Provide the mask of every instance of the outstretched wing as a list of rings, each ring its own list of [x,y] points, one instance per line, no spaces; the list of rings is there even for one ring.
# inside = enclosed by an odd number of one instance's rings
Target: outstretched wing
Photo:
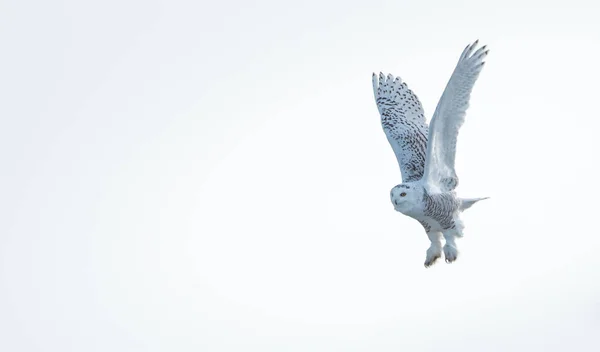
[[[425,185],[430,193],[435,193],[453,190],[458,184],[458,178],[455,171],[455,159],[457,138],[459,130],[464,122],[471,92],[481,70],[484,64],[484,59],[488,52],[484,46],[475,51],[478,41],[465,48],[437,106],[431,121],[428,138],[427,154],[424,177]]]
[[[390,74],[386,78],[381,72],[378,77],[374,72],[373,77],[373,88],[376,101],[381,117],[381,124],[389,142],[396,156],[401,172],[403,182],[417,181],[423,177],[427,143],[428,128],[421,103],[416,96],[399,77],[395,77]]]

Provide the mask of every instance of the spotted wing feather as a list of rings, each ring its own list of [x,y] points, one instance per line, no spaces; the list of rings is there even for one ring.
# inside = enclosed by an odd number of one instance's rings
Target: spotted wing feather
[[[380,113],[382,127],[395,154],[400,168],[403,182],[417,181],[423,177],[427,145],[428,128],[421,103],[416,96],[399,77],[395,77],[390,74],[386,77],[381,72],[378,77],[374,72],[373,77],[373,88],[376,102]]]

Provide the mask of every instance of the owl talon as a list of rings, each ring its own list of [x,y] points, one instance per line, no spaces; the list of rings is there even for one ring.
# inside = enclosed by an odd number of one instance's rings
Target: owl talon
[[[424,264],[425,267],[427,268],[433,265],[441,256],[442,252],[440,247],[437,243],[432,245],[427,251],[426,260]]]
[[[446,244],[443,249],[446,263],[450,264],[454,262],[457,258],[458,256],[458,252],[455,246],[450,245]]]
[[[442,255],[438,255],[434,257],[425,261],[424,266],[427,268],[431,267],[441,256]]]

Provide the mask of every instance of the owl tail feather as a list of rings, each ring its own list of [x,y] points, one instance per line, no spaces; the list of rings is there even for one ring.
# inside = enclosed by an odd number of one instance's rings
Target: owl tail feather
[[[478,201],[487,199],[490,197],[484,197],[482,198],[472,198],[460,199],[461,204],[460,205],[460,211],[463,211],[469,208]]]

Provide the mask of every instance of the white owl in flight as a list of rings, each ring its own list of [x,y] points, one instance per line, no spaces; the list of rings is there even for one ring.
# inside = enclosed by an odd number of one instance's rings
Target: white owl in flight
[[[402,177],[402,183],[392,188],[390,196],[395,210],[419,221],[424,228],[431,242],[424,265],[429,268],[442,254],[442,234],[445,240],[443,251],[447,263],[451,263],[457,259],[458,254],[455,239],[462,236],[463,225],[459,214],[483,198],[466,199],[457,197],[454,190],[458,184],[458,178],[455,171],[455,156],[458,132],[464,121],[473,87],[484,64],[484,60],[488,53],[485,46],[475,50],[478,40],[465,48],[435,110],[429,128],[425,119],[423,109],[417,97],[399,77],[379,75],[373,74],[373,87],[376,101],[381,117],[381,124],[399,164]]]

